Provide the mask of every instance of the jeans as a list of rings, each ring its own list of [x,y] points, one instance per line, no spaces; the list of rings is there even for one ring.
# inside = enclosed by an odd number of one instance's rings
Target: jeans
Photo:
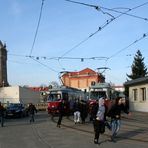
[[[121,120],[119,119],[112,119],[111,124],[112,137],[115,137],[120,129],[121,124]]]

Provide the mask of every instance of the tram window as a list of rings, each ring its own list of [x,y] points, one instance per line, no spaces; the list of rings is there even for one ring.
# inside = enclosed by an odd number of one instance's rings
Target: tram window
[[[64,100],[68,100],[68,93],[63,93],[63,98]]]
[[[91,92],[90,97],[92,99],[98,99],[102,97],[106,97],[106,92],[105,91],[101,91],[97,92],[93,91],[95,92]]]
[[[61,95],[59,94],[50,94],[48,98],[48,101],[54,102],[55,101],[59,101],[61,99]]]

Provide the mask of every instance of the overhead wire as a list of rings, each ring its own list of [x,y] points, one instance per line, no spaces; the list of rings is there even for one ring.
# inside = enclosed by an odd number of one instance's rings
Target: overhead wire
[[[54,72],[58,73],[60,72],[44,64],[38,60],[35,59],[30,57],[30,58],[38,63],[43,66]]]
[[[75,49],[88,40],[100,31],[102,31],[102,29],[103,29],[113,21],[125,14],[126,14],[131,11],[138,8],[143,6],[147,4],[148,4],[148,2],[146,3],[142,3],[144,4],[139,5],[127,10],[127,11],[121,13],[115,17],[113,17],[105,22],[103,25],[98,28],[98,30],[97,30],[93,33],[91,34],[86,38],[74,46],[70,49],[65,52],[65,53],[60,56],[63,57]],[[98,10],[100,7],[95,5],[92,5],[84,3],[74,1],[70,0],[64,0],[66,1],[74,3],[81,4],[87,6],[92,7]]]
[[[40,58],[38,57],[37,56],[35,60],[33,55],[32,57],[32,54],[36,40],[39,28],[41,20],[43,8],[44,2],[46,0],[42,0],[40,11],[39,17],[36,30],[35,33],[35,34],[32,45],[29,56],[25,56],[28,57],[33,60],[40,64],[41,65],[51,70],[51,71],[58,72],[59,74],[59,72],[52,68],[44,64],[37,60]]]
[[[106,60],[108,57],[101,56],[97,57],[54,57],[40,56],[35,56],[31,55],[33,56],[24,55],[16,54],[11,54],[11,53],[7,55],[12,56],[25,57],[29,58],[27,57],[36,59],[40,60],[38,59],[51,60],[60,60],[58,59],[63,60],[67,60],[65,59],[72,60],[82,60],[80,59],[89,60]]]
[[[122,14],[133,17],[147,21],[148,21],[148,18],[146,18],[138,16],[131,14],[126,13],[112,9],[103,7],[99,7],[102,9],[103,9],[114,12]],[[148,4],[148,2],[147,2],[142,5],[141,6]],[[129,8],[129,10],[130,10],[130,9]]]
[[[148,32],[146,33],[144,33],[141,37],[137,39],[127,46],[121,49],[115,53],[110,56],[107,60],[108,60],[116,56],[120,53],[127,49],[131,46],[135,44],[148,36]]]
[[[122,12],[117,12],[121,14],[115,17],[110,18],[112,19],[106,21],[106,23],[104,23],[100,28],[99,26],[98,30],[91,34],[85,39],[66,52],[60,57],[56,57],[58,61],[62,59],[72,59],[74,58],[64,57],[64,56],[79,46],[83,43],[87,41],[90,38],[100,31],[110,23],[117,18],[118,18],[123,15],[126,14],[127,14],[127,12],[131,11],[147,4],[148,2],[137,6],[130,9],[128,7],[128,10],[124,12],[120,13]],[[32,53],[35,43],[38,31],[41,18],[42,14],[43,4],[44,4],[44,0],[42,0],[42,2],[40,14],[38,23],[34,39],[30,53],[30,54],[31,55],[27,56],[24,57],[28,57],[32,59],[45,67],[55,72],[59,72],[55,70],[42,63],[37,60],[37,56],[35,60],[34,57],[36,56],[32,56]],[[126,49],[133,45],[135,43],[141,40],[148,35],[147,34],[147,33],[143,35],[144,36],[140,38],[132,43],[126,47],[117,52],[111,56],[109,58],[105,59],[107,61],[121,52]],[[98,7],[94,5],[85,4],[86,6],[90,6],[95,8],[95,9],[99,10],[99,7]],[[23,56],[25,55],[18,55],[10,54],[8,55],[17,56]],[[76,58],[79,59],[88,59],[86,58]],[[43,57],[44,59],[48,59],[47,57]],[[71,2],[73,1],[70,0],[65,0]],[[115,10],[111,10],[109,11],[113,11]],[[53,57],[50,59],[54,59]]]
[[[96,10],[102,12],[103,14],[107,14],[112,17],[114,17],[114,16],[107,12],[104,12],[102,9],[109,11],[111,11],[122,14],[122,12],[125,16],[126,15],[140,19],[142,19],[146,21],[148,21],[148,18],[145,18],[131,14],[126,13],[128,12],[123,12],[115,10],[116,9],[118,8],[111,8],[113,9],[109,8],[108,8],[100,6],[89,4],[84,3],[76,1],[68,0],[64,0],[72,3],[80,4],[86,6],[95,8]],[[144,3],[140,5],[139,5],[133,9],[136,9],[140,7],[148,4],[148,2],[146,2]],[[130,8],[125,8],[123,9],[128,9],[128,11],[132,11],[131,10]]]
[[[35,33],[32,45],[30,52],[29,56],[30,55],[31,56],[33,51],[36,40],[39,28],[42,15],[43,8],[44,2],[46,0],[42,0],[40,11],[39,17],[36,30]]]

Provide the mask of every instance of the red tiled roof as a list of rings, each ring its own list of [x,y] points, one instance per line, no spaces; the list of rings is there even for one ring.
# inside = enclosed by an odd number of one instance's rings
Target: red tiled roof
[[[48,91],[48,87],[29,87],[30,89],[34,91],[39,91],[37,92],[42,91]]]
[[[72,76],[86,74],[91,73],[92,74],[96,74],[96,72],[89,68],[86,68],[82,70],[77,72],[69,72],[63,75],[64,76],[66,76],[70,74]]]

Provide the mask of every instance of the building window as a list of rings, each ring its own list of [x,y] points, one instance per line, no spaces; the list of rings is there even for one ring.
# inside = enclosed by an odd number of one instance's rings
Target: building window
[[[138,96],[138,92],[137,89],[133,89],[133,97],[134,101],[137,101]]]
[[[141,101],[146,101],[146,88],[142,88],[140,89],[141,91]]]

